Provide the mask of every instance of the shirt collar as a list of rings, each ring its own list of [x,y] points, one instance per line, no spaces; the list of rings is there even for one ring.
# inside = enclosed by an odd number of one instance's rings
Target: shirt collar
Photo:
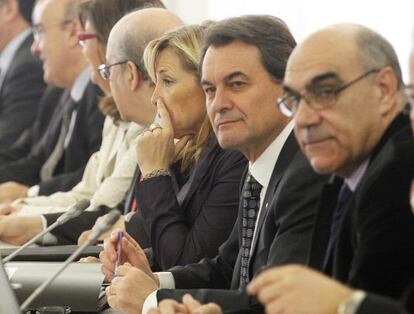
[[[88,84],[90,80],[91,72],[90,68],[89,67],[83,71],[77,78],[71,89],[71,90],[70,94],[73,101],[78,102],[82,98]]]
[[[31,33],[31,32],[30,28],[27,28],[21,32],[10,41],[1,52],[0,55],[0,75],[4,77],[4,76],[11,64],[16,53],[23,42]]]
[[[369,158],[368,158],[362,162],[349,176],[345,178],[345,182],[353,193],[355,191],[358,185],[365,173],[367,169],[369,162]]]
[[[266,189],[270,181],[273,172],[269,169],[274,169],[275,165],[277,161],[281,151],[288,137],[291,133],[293,129],[294,125],[293,119],[285,127],[282,131],[266,149],[253,163],[249,162],[249,168],[250,174]]]

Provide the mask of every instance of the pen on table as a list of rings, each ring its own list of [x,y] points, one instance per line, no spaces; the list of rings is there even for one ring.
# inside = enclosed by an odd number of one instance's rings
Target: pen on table
[[[116,250],[117,256],[117,258],[115,266],[114,275],[113,277],[115,278],[116,276],[116,271],[119,266],[120,266],[121,262],[121,252],[122,250],[121,245],[122,239],[124,235],[123,231],[118,231],[117,246]]]

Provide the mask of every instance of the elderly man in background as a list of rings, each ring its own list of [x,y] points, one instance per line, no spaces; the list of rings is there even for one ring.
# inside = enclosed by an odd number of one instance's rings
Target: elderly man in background
[[[38,110],[38,104],[45,88],[41,61],[30,53],[30,48],[33,41],[33,37],[30,27],[31,17],[34,1],[20,0],[0,0],[0,165],[2,160],[1,156],[7,152],[13,143],[26,131],[30,128]]]
[[[0,196],[0,202],[12,201],[19,197],[51,194],[56,191],[67,190],[73,187],[80,179],[84,168],[91,154],[98,149],[101,141],[101,132],[104,118],[97,107],[98,88],[89,82],[90,73],[86,70],[87,65],[78,42],[77,34],[80,26],[77,16],[77,1],[61,0],[37,0],[33,16],[35,40],[32,46],[32,51],[40,56],[43,62],[44,78],[47,83],[64,88],[64,92],[57,103],[47,131],[39,142],[26,157],[0,166]]]

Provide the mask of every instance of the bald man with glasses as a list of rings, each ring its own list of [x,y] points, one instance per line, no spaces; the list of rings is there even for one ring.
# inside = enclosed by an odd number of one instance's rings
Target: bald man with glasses
[[[320,204],[313,233],[309,265],[338,280],[334,281],[319,273],[300,266],[292,265],[268,270],[256,278],[247,289],[265,305],[267,313],[347,314],[360,313],[405,313],[404,309],[399,309],[375,294],[396,299],[401,297],[414,277],[414,219],[409,200],[411,184],[414,173],[414,142],[408,116],[404,112],[407,100],[397,57],[391,45],[377,33],[360,25],[343,24],[326,28],[310,36],[294,50],[289,60],[284,83],[284,94],[279,100],[279,106],[286,114],[295,118],[295,133],[302,150],[317,173],[333,173],[330,183],[326,185],[321,195]],[[287,302],[293,299],[298,302]]]

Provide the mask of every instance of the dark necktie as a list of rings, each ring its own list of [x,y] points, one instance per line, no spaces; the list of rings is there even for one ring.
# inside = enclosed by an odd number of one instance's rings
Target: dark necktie
[[[341,222],[344,215],[344,210],[349,200],[352,195],[352,192],[349,187],[345,182],[340,190],[335,208],[333,212],[332,219],[330,227],[330,235],[328,244],[325,255],[324,264],[324,269],[326,269],[328,265],[330,259],[333,253],[339,227],[340,227]]]
[[[255,178],[249,174],[243,189],[242,198],[242,215],[243,213],[242,222],[242,236],[240,270],[240,287],[244,287],[249,281],[249,269],[250,251],[251,247],[259,209],[260,203],[260,194],[262,187],[255,179]]]
[[[49,180],[53,177],[54,170],[58,164],[64,153],[65,147],[65,141],[68,134],[69,130],[70,123],[73,111],[76,104],[71,98],[69,92],[67,92],[62,96],[63,102],[63,114],[61,127],[58,139],[55,146],[53,150],[46,161],[43,165],[40,172],[40,177],[42,181]]]

